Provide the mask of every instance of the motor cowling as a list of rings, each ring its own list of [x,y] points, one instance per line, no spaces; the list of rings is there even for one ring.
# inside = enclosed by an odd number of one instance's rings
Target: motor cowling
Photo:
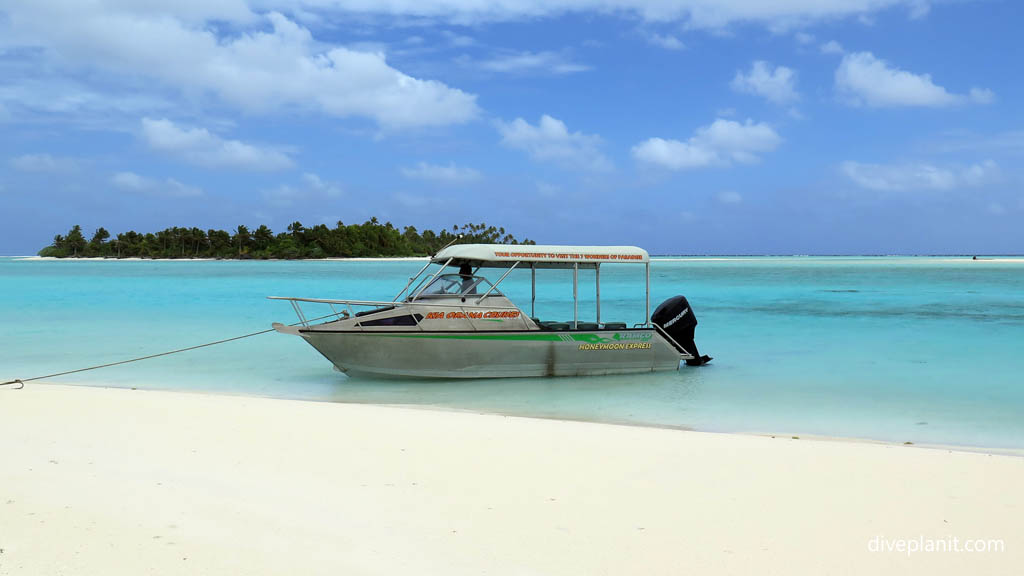
[[[656,324],[674,340],[674,345],[681,353],[690,355],[694,358],[686,360],[687,365],[698,366],[708,363],[712,358],[706,355],[701,356],[694,341],[695,329],[698,323],[697,319],[687,299],[682,294],[668,299],[656,308],[651,318],[652,322]]]

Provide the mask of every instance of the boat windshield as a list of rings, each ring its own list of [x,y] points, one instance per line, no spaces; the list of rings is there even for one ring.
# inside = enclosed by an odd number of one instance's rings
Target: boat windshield
[[[481,276],[465,276],[458,274],[445,274],[437,277],[418,293],[415,298],[451,296],[459,296],[485,294],[491,287],[491,283]],[[499,296],[503,295],[495,289],[490,291],[490,295]]]

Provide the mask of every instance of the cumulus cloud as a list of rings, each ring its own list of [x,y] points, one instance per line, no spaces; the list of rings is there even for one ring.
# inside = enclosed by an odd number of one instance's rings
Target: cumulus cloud
[[[534,52],[524,51],[514,53],[502,54],[480,61],[463,60],[464,63],[473,64],[484,70],[502,73],[546,73],[559,75],[576,73],[591,70],[590,66],[571,61],[564,54],[548,51]]]
[[[918,106],[923,107],[944,107],[967,103],[987,104],[995,98],[990,90],[975,88],[965,95],[952,93],[933,82],[930,74],[916,74],[891,66],[886,61],[876,58],[871,52],[856,52],[845,55],[835,73],[835,87],[851,104],[875,107]]]
[[[173,197],[194,197],[203,195],[202,189],[186,185],[172,178],[160,181],[144,177],[129,171],[115,173],[111,178],[111,184],[122,190],[130,192]]]
[[[26,154],[14,157],[10,159],[9,163],[11,167],[19,171],[47,173],[66,172],[74,170],[78,167],[78,160],[67,157],[56,157],[49,154],[41,153],[43,154]]]
[[[650,44],[669,50],[681,50],[685,49],[685,44],[673,35],[665,35],[654,33],[647,35],[646,39]]]
[[[437,165],[419,161],[414,167],[402,167],[401,172],[406,178],[431,181],[452,184],[457,184],[478,181],[482,175],[476,170],[471,168],[458,166],[453,163],[445,165]]]
[[[223,139],[204,128],[181,127],[169,120],[144,118],[141,122],[141,132],[144,140],[152,149],[172,155],[192,164],[213,168],[229,168],[264,171],[270,171],[290,168],[293,164],[291,157],[280,151],[256,146],[236,140]]]
[[[737,71],[730,85],[734,91],[749,93],[759,95],[776,104],[786,104],[800,99],[795,87],[796,79],[796,72],[786,66],[778,66],[773,69],[770,63],[759,60],[753,62],[748,72]]]
[[[573,168],[605,171],[612,168],[612,164],[600,151],[602,141],[599,136],[569,131],[565,123],[548,115],[543,115],[537,125],[532,125],[523,119],[518,118],[511,122],[497,122],[497,128],[502,137],[501,143],[511,148],[522,150],[537,160],[554,162]]]
[[[9,27],[0,23],[0,36],[8,35],[8,43],[28,48],[43,49],[61,63],[85,71],[102,70],[119,76],[153,79],[165,88],[195,95],[213,95],[227,104],[252,113],[272,113],[284,108],[310,111],[338,117],[364,117],[390,128],[455,124],[473,119],[478,113],[475,96],[436,81],[414,78],[390,66],[382,53],[360,51],[316,41],[309,30],[277,12],[256,16],[238,1],[233,9],[224,9],[216,1],[203,8],[199,2],[95,3],[60,3],[41,0],[9,9]],[[232,21],[240,32],[225,36],[219,35],[214,24],[222,19]]]
[[[653,137],[632,147],[632,154],[637,160],[671,170],[683,170],[735,163],[751,163],[759,161],[759,155],[776,149],[782,142],[781,137],[766,123],[755,123],[749,119],[745,123],[719,118],[709,125],[697,129],[694,135],[685,141]]]
[[[841,44],[834,40],[829,41],[824,43],[820,46],[820,51],[824,54],[843,54],[844,50]]]
[[[879,164],[862,163],[851,161],[843,162],[840,166],[841,171],[852,181],[859,186],[871,190],[890,192],[921,190],[945,191],[963,187],[978,187],[994,181],[998,176],[998,166],[993,160],[987,160],[965,167],[946,167],[925,163]]]

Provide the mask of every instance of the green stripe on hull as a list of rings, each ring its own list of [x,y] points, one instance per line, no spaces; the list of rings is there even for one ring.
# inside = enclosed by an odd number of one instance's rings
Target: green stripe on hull
[[[484,332],[478,333],[426,333],[404,332],[353,332],[352,334],[370,335],[384,337],[431,339],[464,340],[517,341],[581,342],[590,343],[609,342],[619,340],[617,332],[614,339],[604,337],[594,333],[488,333]],[[641,341],[648,341],[653,334],[644,334],[645,337],[635,339]],[[567,340],[562,335],[570,337]]]
[[[432,339],[478,340],[521,341],[563,341],[557,334],[488,334],[484,333],[480,334],[440,333],[413,333],[391,332],[362,332],[358,334],[389,337]]]

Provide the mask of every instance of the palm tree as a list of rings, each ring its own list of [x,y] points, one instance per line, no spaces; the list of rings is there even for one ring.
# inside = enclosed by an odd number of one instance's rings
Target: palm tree
[[[265,250],[269,247],[273,240],[273,234],[270,228],[265,225],[261,225],[253,232],[253,239],[257,250]]]
[[[72,229],[69,232],[66,239],[66,245],[73,250],[73,256],[78,257],[79,251],[84,249],[86,245],[86,241],[79,225],[74,225]]]
[[[249,230],[245,225],[239,225],[234,236],[233,241],[236,245],[238,249],[238,256],[241,257],[248,247],[251,237]]]

